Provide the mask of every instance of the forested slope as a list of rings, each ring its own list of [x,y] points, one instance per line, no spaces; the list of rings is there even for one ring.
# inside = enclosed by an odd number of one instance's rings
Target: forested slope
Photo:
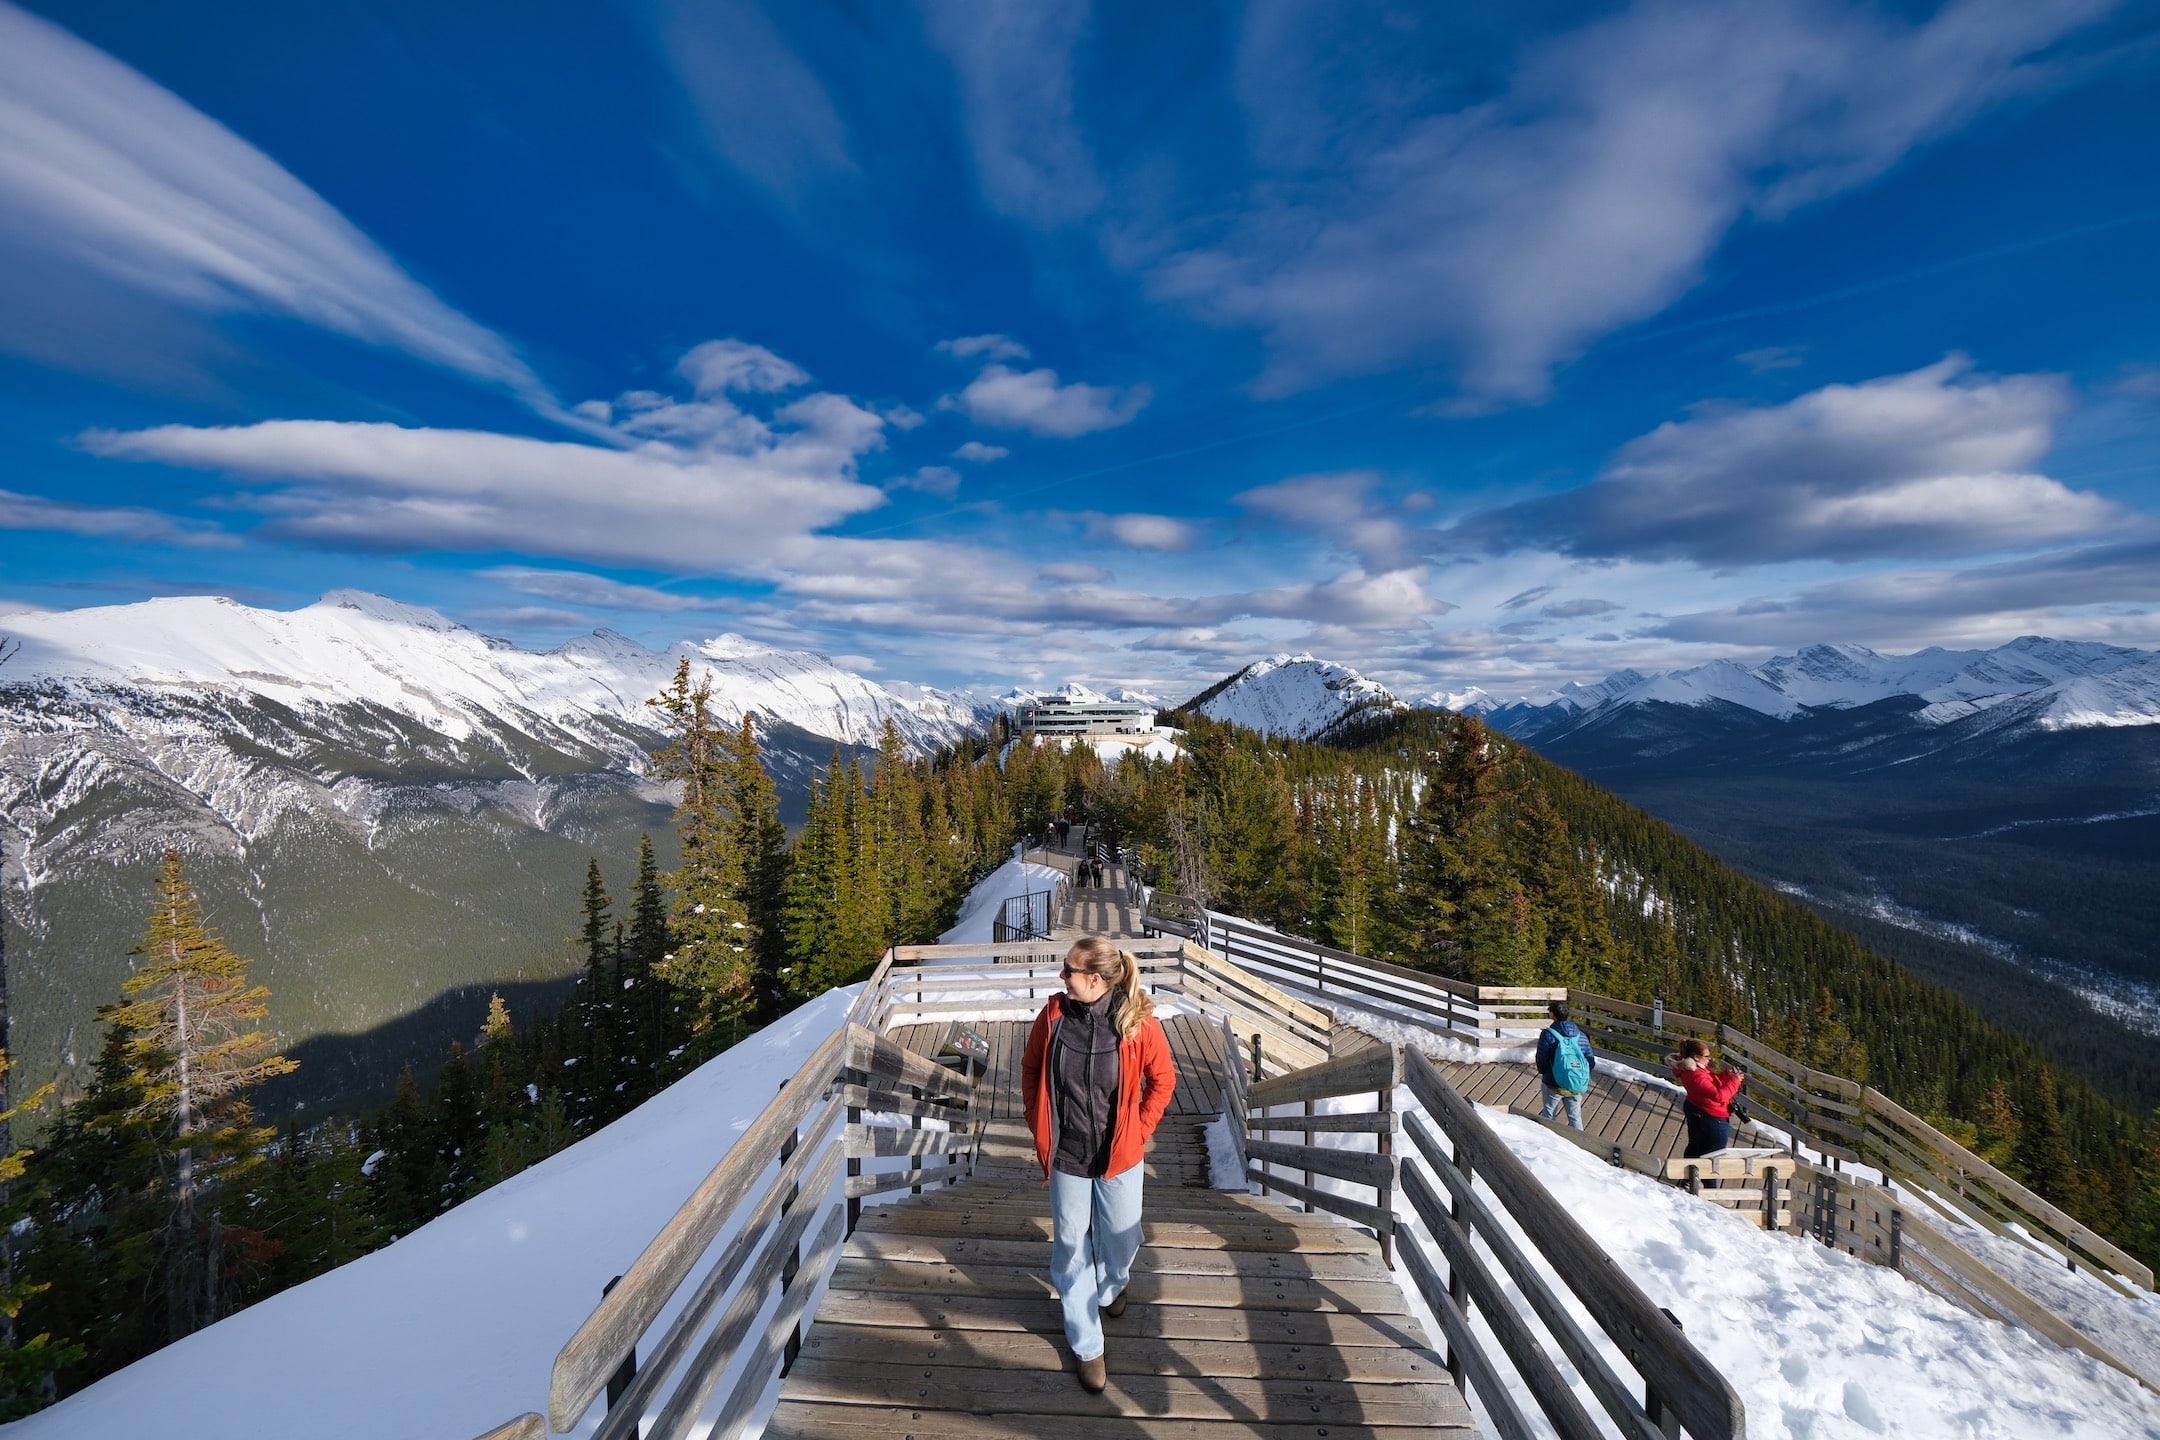
[[[2154,1139],[2140,1117],[1941,987],[1920,978],[1795,902],[1740,874],[1659,821],[1467,717],[1413,711],[1371,717],[1325,746],[1269,739],[1195,720],[1190,759],[1152,767],[1122,766],[1105,787],[1107,805],[1172,885],[1203,889],[1210,903],[1343,948],[1477,982],[1567,984],[1728,1022],[1809,1063],[1874,1085],[1958,1137],[2094,1227],[2153,1255]]]

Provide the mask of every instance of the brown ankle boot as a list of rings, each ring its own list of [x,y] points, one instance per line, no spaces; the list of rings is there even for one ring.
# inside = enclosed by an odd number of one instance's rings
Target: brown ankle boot
[[[1113,1319],[1120,1318],[1125,1313],[1127,1306],[1127,1290],[1121,1290],[1119,1294],[1109,1305],[1102,1307],[1101,1312],[1103,1316]]]
[[[1077,1361],[1077,1375],[1082,1388],[1092,1394],[1100,1394],[1107,1386],[1107,1371],[1104,1357],[1100,1355],[1091,1359]]]

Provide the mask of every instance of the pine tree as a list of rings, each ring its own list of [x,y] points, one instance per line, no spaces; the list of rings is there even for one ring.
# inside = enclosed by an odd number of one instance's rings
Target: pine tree
[[[623,1043],[625,1068],[638,1077],[633,1083],[642,1098],[658,1091],[663,1057],[673,1044],[669,1022],[672,1011],[667,987],[657,973],[672,945],[668,930],[667,902],[661,884],[650,836],[641,834],[636,882],[622,958],[623,1000],[628,1010]]]
[[[618,1049],[619,985],[615,976],[612,904],[596,859],[590,860],[582,901],[582,940],[585,968],[574,997],[579,1025],[578,1063],[564,1086],[571,1095],[574,1113],[587,1128],[594,1128],[619,1113],[615,1104],[615,1062]]]
[[[2053,1071],[2044,1065],[2035,1071],[2023,1110],[2021,1131],[2012,1158],[2026,1184],[2046,1199],[2065,1208],[2073,1208],[2080,1198],[2083,1179],[2069,1146]]]
[[[162,1199],[166,1215],[160,1263],[168,1327],[174,1339],[222,1316],[233,1280],[224,1263],[234,1241],[216,1207],[221,1187],[259,1161],[259,1149],[273,1132],[255,1125],[244,1095],[253,1085],[296,1068],[255,1025],[267,1014],[268,989],[246,983],[247,962],[227,948],[207,926],[177,851],[168,850],[162,860],[157,903],[136,954],[142,962],[123,985],[123,1001],[100,1012],[110,1025],[126,1033],[126,1053],[140,1098],[134,1118],[148,1126],[169,1166]]]
[[[57,1342],[48,1329],[25,1335],[19,1325],[25,1305],[51,1288],[50,1283],[36,1280],[22,1268],[16,1253],[16,1225],[30,1215],[32,1207],[23,1180],[33,1151],[20,1147],[0,1156],[0,1421],[17,1418],[40,1407],[56,1395],[56,1374],[85,1355],[84,1346],[71,1341]],[[50,1082],[0,1112],[0,1136],[12,1136],[13,1121],[41,1109],[54,1093],[57,1084]],[[0,1079],[13,1067],[11,1057],[0,1051]]]
[[[674,948],[663,957],[661,976],[684,996],[690,1012],[692,1061],[703,1060],[732,1042],[753,1007],[756,956],[747,904],[745,864],[729,802],[737,771],[734,738],[712,715],[710,680],[691,683],[689,661],[684,658],[667,690],[650,702],[665,715],[672,741],[652,759],[653,773],[682,787],[674,818],[682,844],[682,863],[669,878],[675,895],[669,922]]]
[[[751,716],[744,714],[728,767],[728,805],[733,823],[734,843],[740,854],[744,888],[744,904],[756,972],[756,1016],[763,1021],[777,1017],[785,997],[780,972],[787,960],[784,928],[789,852],[776,789],[766,771]]]

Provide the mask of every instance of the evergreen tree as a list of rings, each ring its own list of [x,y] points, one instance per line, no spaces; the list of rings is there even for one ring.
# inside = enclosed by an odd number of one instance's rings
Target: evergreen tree
[[[574,1000],[578,1013],[578,1043],[574,1052],[578,1063],[564,1085],[572,1097],[573,1110],[581,1124],[591,1129],[620,1113],[615,1096],[615,1062],[618,1049],[619,984],[616,975],[612,903],[596,859],[590,860],[582,901],[582,943],[585,967]]]
[[[630,922],[624,940],[622,999],[627,1008],[624,1032],[624,1066],[639,1077],[637,1084],[641,1096],[657,1092],[662,1060],[673,1043],[669,1021],[672,1013],[667,987],[657,974],[672,946],[668,930],[668,910],[649,834],[641,836]]]
[[[749,714],[743,716],[730,761],[728,806],[733,820],[735,843],[741,856],[745,909],[756,967],[756,1014],[761,1021],[776,1018],[784,1002],[785,988],[779,975],[788,958],[783,924],[790,856],[776,789],[765,769],[760,746]]]
[[[259,1149],[272,1133],[255,1125],[245,1095],[252,1086],[297,1067],[272,1051],[272,1041],[254,1025],[266,1015],[267,987],[248,985],[245,962],[209,931],[177,851],[168,850],[162,860],[157,904],[136,954],[142,962],[123,985],[123,1001],[100,1012],[110,1025],[126,1034],[125,1050],[138,1100],[131,1119],[147,1127],[165,1163],[160,1202],[165,1214],[159,1263],[168,1332],[175,1339],[221,1317],[236,1279],[226,1264],[244,1235],[233,1234],[216,1207],[220,1189],[259,1161]]]
[[[672,738],[653,758],[653,774],[681,786],[675,818],[683,859],[669,879],[674,895],[669,924],[673,948],[662,957],[661,977],[683,994],[689,1013],[691,1063],[703,1060],[732,1042],[754,1005],[756,951],[747,902],[745,858],[729,804],[738,773],[735,736],[712,715],[710,680],[691,682],[689,660],[684,658],[668,688],[649,703],[662,712]]]
[[[32,1213],[31,1197],[24,1181],[32,1151],[16,1147],[0,1157],[0,1422],[25,1415],[55,1398],[57,1372],[83,1358],[85,1347],[72,1341],[56,1342],[50,1330],[25,1331],[20,1323],[25,1306],[52,1287],[26,1273],[16,1254],[16,1227]],[[0,1136],[11,1137],[13,1121],[42,1108],[57,1088],[50,1081],[29,1096],[0,1110]],[[11,1058],[0,1051],[0,1078],[13,1066]]]

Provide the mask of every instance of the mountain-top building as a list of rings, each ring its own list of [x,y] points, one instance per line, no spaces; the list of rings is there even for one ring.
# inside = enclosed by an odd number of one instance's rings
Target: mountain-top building
[[[1102,736],[1145,734],[1153,730],[1155,707],[1134,702],[1103,699],[1085,699],[1053,695],[1026,701],[1018,709],[1019,728],[1035,730],[1039,735]]]

